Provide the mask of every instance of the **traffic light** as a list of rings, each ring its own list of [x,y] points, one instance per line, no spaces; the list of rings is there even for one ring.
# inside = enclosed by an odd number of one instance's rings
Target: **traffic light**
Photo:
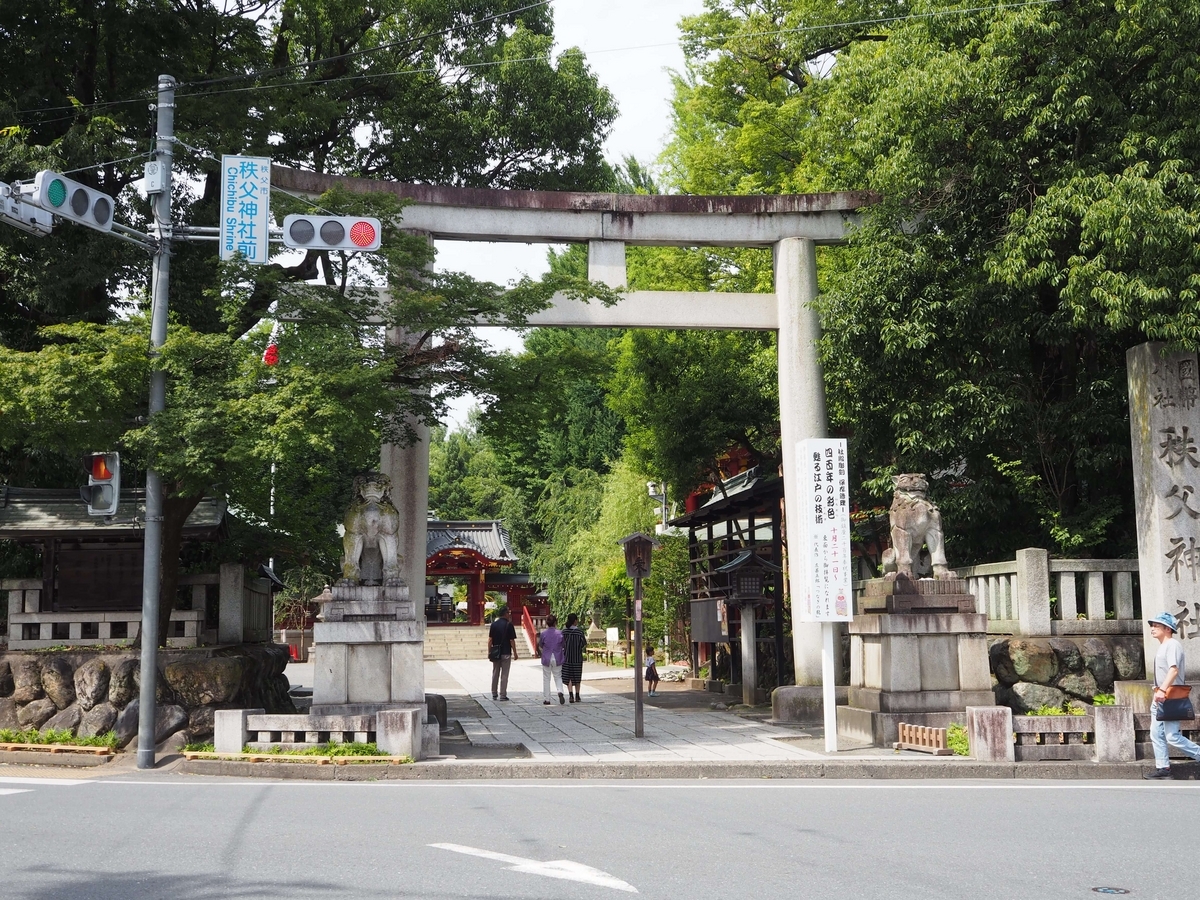
[[[111,232],[113,224],[113,200],[108,195],[67,178],[53,171],[43,170],[36,174],[30,201],[45,210],[64,219],[104,232]]]
[[[119,503],[120,487],[120,469],[119,452],[89,454],[83,458],[89,473],[87,486],[80,489],[82,498],[87,504],[88,515],[101,516],[110,516],[115,514]]]
[[[379,249],[381,233],[380,221],[376,218],[348,216],[318,216],[294,214],[285,217],[283,227],[283,242],[286,247],[297,249],[316,249],[362,251],[371,251]]]
[[[39,237],[49,234],[52,230],[52,218],[51,214],[23,200],[19,192],[6,183],[0,182],[0,222],[13,226]]]

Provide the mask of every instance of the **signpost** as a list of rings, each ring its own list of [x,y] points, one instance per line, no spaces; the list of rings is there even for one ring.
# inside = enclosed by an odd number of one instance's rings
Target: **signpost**
[[[270,158],[230,155],[223,155],[221,159],[221,213],[219,237],[220,260],[230,260],[241,254],[248,263],[261,264],[268,262],[268,248],[270,204]]]
[[[822,677],[826,752],[837,751],[835,676],[835,622],[851,622],[853,613],[852,570],[849,513],[850,506],[846,440],[815,438],[797,442],[797,483],[803,489],[797,507],[801,513],[799,553],[793,553],[793,564],[802,567],[804,592],[800,607],[801,621],[822,623]]]

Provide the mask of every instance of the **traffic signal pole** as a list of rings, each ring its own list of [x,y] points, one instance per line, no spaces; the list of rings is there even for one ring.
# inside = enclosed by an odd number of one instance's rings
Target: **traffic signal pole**
[[[139,723],[136,765],[139,769],[153,768],[155,764],[155,738],[158,637],[163,509],[162,479],[157,469],[152,466],[146,472],[145,538],[142,605],[139,713]],[[169,75],[160,75],[158,83],[156,155],[164,170],[163,190],[152,196],[152,234],[158,239],[153,261],[151,293],[151,328],[150,351],[152,363],[156,358],[167,336],[169,278],[172,232],[171,174],[174,142],[174,97],[175,79]],[[150,418],[165,408],[166,374],[160,368],[152,367],[148,410]]]

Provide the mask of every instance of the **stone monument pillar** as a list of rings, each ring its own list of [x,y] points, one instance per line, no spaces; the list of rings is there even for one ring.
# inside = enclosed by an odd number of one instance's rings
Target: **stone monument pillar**
[[[1163,611],[1176,615],[1181,625],[1179,636],[1190,659],[1200,659],[1200,496],[1200,453],[1196,443],[1200,435],[1200,386],[1196,352],[1162,353],[1162,343],[1144,343],[1127,351],[1128,386],[1142,612],[1147,678],[1152,677],[1153,660],[1159,644],[1150,636],[1145,620]]]
[[[331,589],[331,599],[324,604],[321,620],[314,625],[314,674],[312,715],[362,715],[424,702],[423,657],[424,626],[400,572],[403,561],[399,551],[399,516],[388,495],[392,484],[386,475],[371,473],[355,480],[355,499],[345,519],[343,577]]]

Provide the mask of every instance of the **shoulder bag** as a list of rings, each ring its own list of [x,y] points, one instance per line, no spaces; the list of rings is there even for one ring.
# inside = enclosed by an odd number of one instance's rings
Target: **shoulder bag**
[[[1166,690],[1166,699],[1160,704],[1156,718],[1160,721],[1184,721],[1194,719],[1195,713],[1190,697],[1191,686],[1185,685],[1174,685]]]

